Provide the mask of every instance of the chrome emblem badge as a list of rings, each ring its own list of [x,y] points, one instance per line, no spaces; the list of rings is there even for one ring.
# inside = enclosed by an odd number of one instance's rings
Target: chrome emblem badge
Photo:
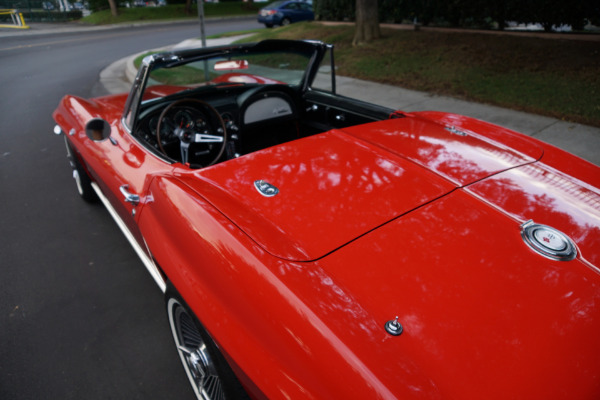
[[[279,192],[278,188],[267,182],[263,180],[256,180],[254,183],[255,188],[257,189],[260,194],[266,197],[272,197],[278,194]]]
[[[551,227],[544,225],[535,223],[530,220],[521,225],[521,234],[524,241],[531,249],[544,256],[555,260],[566,261],[574,259],[577,255],[577,251],[574,243],[571,239],[561,232]]]
[[[450,127],[445,127],[446,130],[453,134],[461,136],[467,136],[467,133],[453,126],[448,126]]]

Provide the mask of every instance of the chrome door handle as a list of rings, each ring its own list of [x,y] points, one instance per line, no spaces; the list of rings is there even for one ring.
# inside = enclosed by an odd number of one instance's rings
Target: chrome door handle
[[[120,187],[120,191],[123,195],[126,203],[127,202],[133,204],[134,206],[140,203],[140,196],[135,194],[131,193],[128,191],[129,187],[128,185],[123,185],[121,186]]]

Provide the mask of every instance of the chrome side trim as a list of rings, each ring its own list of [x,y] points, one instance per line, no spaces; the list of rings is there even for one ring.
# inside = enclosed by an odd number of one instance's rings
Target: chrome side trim
[[[163,278],[160,272],[153,261],[148,256],[137,242],[132,234],[118,214],[95,182],[90,183],[94,190],[108,211],[119,227],[150,274],[163,293],[166,293],[166,282]]]

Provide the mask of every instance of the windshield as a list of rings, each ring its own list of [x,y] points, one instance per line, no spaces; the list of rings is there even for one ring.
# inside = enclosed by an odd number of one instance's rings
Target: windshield
[[[230,84],[276,84],[297,85],[301,83],[310,60],[310,55],[288,51],[271,52],[265,53],[248,53],[237,55],[223,54],[207,59],[185,63],[172,63],[176,66],[166,66],[154,68],[150,73],[142,100],[146,100],[171,95],[183,91],[203,86]]]

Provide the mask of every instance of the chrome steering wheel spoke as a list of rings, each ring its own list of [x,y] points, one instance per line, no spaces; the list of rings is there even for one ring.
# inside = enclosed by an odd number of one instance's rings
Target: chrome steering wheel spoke
[[[189,149],[190,143],[182,141],[180,141],[180,146],[181,160],[182,164],[186,164],[188,163],[189,155]]]
[[[180,140],[180,160],[182,164],[198,166],[209,166],[217,162],[223,154],[227,145],[227,137],[225,123],[216,109],[206,102],[195,99],[181,99],[170,104],[162,111],[158,119],[158,125],[156,131],[157,140],[159,149],[164,155],[169,156],[163,145],[161,137],[162,128],[167,127],[168,135]],[[206,149],[202,151],[195,151],[194,147],[190,148],[190,144],[206,145]],[[186,118],[173,122],[169,116],[174,113],[175,117],[186,114]],[[201,121],[206,130],[202,132],[197,128],[201,127],[197,121]],[[213,135],[211,132],[219,133]]]
[[[195,133],[194,135],[193,142],[196,143],[223,143],[224,139],[224,136],[213,135],[201,133]]]

